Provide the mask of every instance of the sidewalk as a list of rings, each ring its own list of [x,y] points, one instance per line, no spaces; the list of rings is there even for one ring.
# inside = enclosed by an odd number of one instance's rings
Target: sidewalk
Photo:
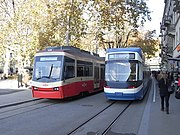
[[[154,86],[155,92],[155,96],[153,92],[153,96],[151,95],[148,96],[152,96],[150,101],[151,103],[151,107],[150,107],[148,127],[147,133],[149,133],[146,135],[179,135],[180,133],[179,123],[180,121],[180,100],[176,99],[175,97],[175,93],[171,94],[169,102],[169,110],[170,114],[166,114],[166,112],[160,110],[161,106],[160,104],[161,100],[160,101],[159,91],[157,83],[157,82],[154,78],[155,88]],[[154,101],[152,100],[154,95],[155,99]]]
[[[0,80],[0,109],[3,106],[8,106],[12,104],[18,104],[20,102],[25,102],[33,100],[34,100],[36,99],[32,97],[32,94],[31,89],[23,87],[18,88],[18,81],[14,79],[7,79],[5,80]]]
[[[18,88],[18,81],[14,79],[8,79],[4,80],[0,80],[0,89],[22,89],[22,87]]]
[[[180,121],[180,100],[176,99],[174,94],[171,94],[170,101],[170,114],[166,114],[166,112],[161,111],[160,108],[160,98],[158,89],[157,82],[154,78],[153,80],[152,87],[150,92],[146,106],[144,112],[142,120],[140,127],[140,131],[138,135],[179,135],[180,133],[179,123]],[[4,80],[0,81],[0,108],[5,106],[9,106],[13,104],[17,104],[21,102],[26,102],[34,100],[36,100],[36,98],[34,98],[33,99],[31,90],[26,88],[18,88],[17,85],[17,81],[15,80]],[[17,91],[10,94],[1,94],[1,92],[7,90]]]

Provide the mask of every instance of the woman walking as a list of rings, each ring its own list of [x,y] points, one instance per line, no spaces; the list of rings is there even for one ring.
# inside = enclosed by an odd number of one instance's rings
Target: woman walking
[[[168,79],[168,75],[164,72],[161,72],[158,77],[159,92],[161,99],[161,111],[164,111],[164,101],[165,103],[166,109],[166,113],[169,114],[169,103],[170,93],[168,91],[168,86],[170,86],[170,83]]]

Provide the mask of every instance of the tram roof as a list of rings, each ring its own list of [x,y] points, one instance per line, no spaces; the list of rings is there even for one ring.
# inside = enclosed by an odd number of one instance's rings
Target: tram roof
[[[127,48],[113,48],[107,49],[106,53],[115,52],[135,52],[139,53],[139,54],[142,58],[143,53],[142,55],[142,49],[138,47],[129,47]]]
[[[99,57],[99,55],[95,53],[93,53],[83,50],[80,49],[72,46],[57,46],[53,47],[48,47],[41,51],[39,52],[54,52],[52,51],[57,52],[66,52],[75,56],[84,57],[90,58],[98,60],[104,61],[104,58],[103,57]]]

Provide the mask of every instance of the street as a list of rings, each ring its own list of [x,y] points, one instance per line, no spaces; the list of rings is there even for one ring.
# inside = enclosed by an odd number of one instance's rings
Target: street
[[[9,93],[4,95],[0,94],[1,98],[0,121],[1,122],[0,129],[1,134],[6,135],[17,135],[21,134],[30,135],[75,135],[100,135],[102,134],[111,135],[167,135],[171,134],[175,135],[179,135],[180,130],[178,127],[178,123],[180,119],[179,115],[180,113],[179,101],[175,98],[173,93],[170,99],[170,114],[168,115],[164,112],[160,111],[160,99],[158,93],[156,82],[157,81],[153,80],[152,85],[145,97],[142,101],[111,101],[107,100],[103,92],[83,97],[79,97],[71,99],[58,100],[40,99],[37,100],[32,98],[31,90],[27,89],[16,92]],[[8,104],[7,97],[15,99],[10,99]],[[156,88],[155,93],[155,100],[154,97],[154,88]],[[17,91],[17,89],[11,89],[11,91]],[[4,108],[3,105],[3,101],[4,99]],[[24,98],[22,96],[24,93]]]

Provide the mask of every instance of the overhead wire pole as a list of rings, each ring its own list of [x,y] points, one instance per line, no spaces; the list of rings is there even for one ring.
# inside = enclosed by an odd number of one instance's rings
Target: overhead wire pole
[[[68,21],[67,25],[66,38],[66,46],[69,46],[69,42],[71,37],[70,38],[71,35],[70,34],[71,20],[71,13],[68,14],[70,15],[67,15],[67,23]],[[75,0],[71,0],[71,7],[69,13],[70,11],[71,12],[74,1]]]
[[[69,46],[70,32],[69,34],[70,24],[70,16],[67,16],[68,24],[67,25],[66,38],[66,46]]]
[[[98,22],[97,21],[96,24],[97,29],[96,34],[96,38],[95,36],[96,40],[95,53],[98,54],[99,44],[99,35],[101,24],[101,23],[102,22],[98,23],[100,20],[101,22],[101,16],[99,14],[99,8],[97,11],[98,16],[97,14],[96,18],[97,16],[97,20]]]
[[[99,43],[98,37],[99,27],[98,30],[96,33],[96,44],[95,53],[97,54],[98,53]]]

